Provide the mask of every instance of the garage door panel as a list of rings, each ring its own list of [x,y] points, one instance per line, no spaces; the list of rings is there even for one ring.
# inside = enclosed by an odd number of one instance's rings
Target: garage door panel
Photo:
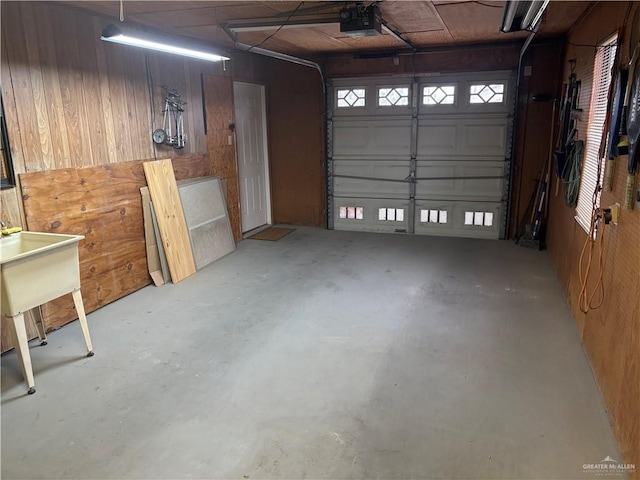
[[[474,199],[486,201],[500,201],[503,195],[503,186],[505,171],[505,162],[444,161],[440,162],[430,161],[418,161],[416,173],[416,178],[431,178],[427,180],[418,180],[416,184],[416,198],[424,199],[439,198],[451,198]]]
[[[408,232],[408,212],[409,204],[407,200],[382,199],[342,198],[334,198],[334,229],[341,230],[384,232],[388,233],[401,232]]]
[[[416,200],[415,234],[498,239],[500,234],[501,218],[501,202],[469,202],[438,200],[434,201]]]
[[[434,124],[427,127],[419,128],[419,138],[418,151],[427,151],[433,154],[443,154],[447,153],[453,155],[457,154],[458,148],[458,136],[459,138],[458,126],[454,124],[446,125],[440,125]]]
[[[506,122],[495,124],[490,123],[476,124],[471,123],[466,125],[464,129],[464,144],[468,151],[474,151],[474,155],[504,155],[506,140],[507,127]]]
[[[420,122],[418,129],[418,158],[429,158],[446,156],[455,157],[489,157],[504,158],[507,138],[507,131],[508,123],[506,118],[472,120],[468,119],[456,119],[424,120]]]
[[[411,132],[411,122],[407,120],[360,120],[356,121],[334,121],[333,138],[333,153],[334,157],[347,156],[356,156],[361,158],[387,156],[408,156],[410,152]]]
[[[409,184],[403,181],[407,176],[409,162],[405,160],[335,160],[334,165],[334,195],[339,196],[368,197],[403,198],[407,198],[409,193]],[[346,177],[367,177],[365,178],[344,178]]]

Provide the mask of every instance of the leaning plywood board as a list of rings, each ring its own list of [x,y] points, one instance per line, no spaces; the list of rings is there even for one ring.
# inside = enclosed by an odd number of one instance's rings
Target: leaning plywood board
[[[155,285],[159,287],[165,283],[163,277],[160,256],[154,227],[154,223],[151,212],[151,200],[148,187],[140,187],[142,202],[145,239],[147,256],[148,271]]]
[[[170,158],[151,162],[142,163],[157,218],[161,237],[173,283],[177,283],[195,273],[196,269],[182,206]]]
[[[188,228],[195,261],[198,270],[205,266],[235,250],[235,244],[223,194],[223,189],[220,179],[216,177],[209,177],[200,179],[180,182],[178,187]]]
[[[158,249],[158,255],[161,267],[161,271],[164,283],[168,283],[170,280],[170,275],[167,261],[159,229],[156,215],[154,207],[152,202],[150,202],[150,211],[152,219],[154,232]]]

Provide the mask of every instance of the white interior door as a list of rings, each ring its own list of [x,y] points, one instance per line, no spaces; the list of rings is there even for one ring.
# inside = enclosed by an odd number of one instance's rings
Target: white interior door
[[[234,82],[234,93],[237,143],[239,184],[241,201],[241,213],[242,231],[246,232],[271,222],[267,150],[265,95],[264,86],[238,82]]]

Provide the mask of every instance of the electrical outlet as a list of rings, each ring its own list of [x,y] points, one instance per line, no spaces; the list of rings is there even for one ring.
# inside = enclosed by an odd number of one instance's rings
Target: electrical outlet
[[[616,203],[613,205],[609,206],[609,208],[611,216],[611,223],[615,224],[616,226],[619,222],[620,203]]]

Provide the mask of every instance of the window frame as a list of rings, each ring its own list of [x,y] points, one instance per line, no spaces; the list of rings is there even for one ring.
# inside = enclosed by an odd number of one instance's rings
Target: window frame
[[[446,82],[444,83],[429,83],[421,85],[420,99],[420,103],[421,107],[426,108],[436,108],[457,107],[460,90],[458,82]],[[433,104],[425,103],[425,98],[433,95],[426,95],[425,92],[427,88],[441,88],[444,87],[454,87],[453,99],[453,103],[437,103]]]
[[[412,92],[412,88],[410,84],[399,84],[397,85],[377,85],[375,88],[375,102],[376,108],[381,109],[406,109],[411,107]],[[383,89],[388,89],[395,90],[402,89],[407,88],[407,96],[401,96],[401,98],[407,97],[407,104],[403,105],[394,104],[392,105],[380,105],[380,91]]]
[[[601,145],[607,112],[609,88],[612,80],[612,71],[618,46],[618,32],[601,42],[597,48],[594,59],[585,145],[583,155],[577,204],[575,210],[575,221],[589,234],[595,235],[595,228],[592,217],[593,207],[599,208],[603,184],[605,156],[600,158]]]
[[[488,80],[481,83],[477,82],[471,82],[468,84],[467,97],[467,103],[471,106],[507,105],[508,86],[508,82],[501,80]],[[472,93],[472,88],[476,86],[480,86],[484,87],[480,91],[487,87],[493,92],[493,96],[502,95],[502,99],[499,101],[485,101],[480,95],[480,93]],[[502,85],[502,92],[496,92],[491,86],[494,85]],[[477,96],[483,100],[482,102],[472,102],[472,96]]]
[[[341,87],[339,86],[335,88],[335,108],[342,111],[348,111],[356,109],[364,109],[368,108],[368,98],[367,100],[368,93],[368,89],[366,85],[361,85],[357,86],[347,86]],[[363,90],[365,95],[357,98],[364,100],[364,105],[339,105],[339,100],[342,99],[338,97],[341,90],[347,90],[355,94],[355,90]]]

